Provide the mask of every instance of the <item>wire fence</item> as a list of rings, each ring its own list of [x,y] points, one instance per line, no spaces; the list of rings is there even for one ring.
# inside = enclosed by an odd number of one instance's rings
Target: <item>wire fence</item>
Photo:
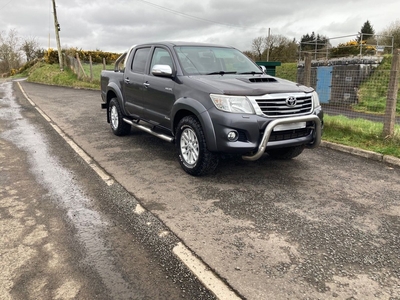
[[[91,82],[96,82],[100,80],[100,75],[101,71],[107,68],[106,62],[104,58],[102,64],[97,63],[93,63],[89,55],[89,61],[82,61],[79,57],[79,55],[73,56],[68,56],[65,57],[66,62],[66,66],[69,68],[77,75],[78,79]]]
[[[397,72],[392,69],[392,59],[389,57],[384,58],[380,57],[368,57],[334,60],[312,61],[311,58],[300,63],[298,69],[296,70],[297,82],[313,87],[319,93],[320,101],[325,113],[331,115],[342,115],[352,118],[360,118],[386,124],[392,122],[400,125],[400,93],[398,92],[399,82],[399,71],[398,52],[395,64],[397,65]],[[388,103],[394,106],[394,114],[387,111]],[[394,82],[397,82],[396,91],[393,90],[395,86]]]

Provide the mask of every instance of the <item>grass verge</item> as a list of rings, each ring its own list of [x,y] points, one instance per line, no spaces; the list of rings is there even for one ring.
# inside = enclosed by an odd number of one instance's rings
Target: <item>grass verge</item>
[[[395,131],[393,137],[384,137],[382,133],[383,131],[383,123],[374,122],[363,119],[351,119],[344,116],[330,116],[325,114],[324,119],[324,129],[323,138],[324,140],[340,144],[356,147],[361,149],[373,151],[381,154],[394,156],[400,158],[400,126],[395,124]]]
[[[28,81],[31,82],[70,87],[79,88],[95,89],[100,90],[100,79],[98,78],[93,80],[93,82],[89,82],[88,80],[79,80],[76,75],[71,70],[66,67],[64,71],[60,71],[59,66],[55,64],[47,64],[40,61],[31,68],[23,74],[28,77]]]

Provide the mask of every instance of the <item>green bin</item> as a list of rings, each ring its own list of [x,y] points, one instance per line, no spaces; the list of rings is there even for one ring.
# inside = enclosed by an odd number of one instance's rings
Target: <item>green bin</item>
[[[260,66],[264,66],[266,68],[266,72],[267,74],[272,76],[276,76],[276,68],[277,66],[281,66],[281,62],[265,61],[257,61],[259,62],[255,62]]]

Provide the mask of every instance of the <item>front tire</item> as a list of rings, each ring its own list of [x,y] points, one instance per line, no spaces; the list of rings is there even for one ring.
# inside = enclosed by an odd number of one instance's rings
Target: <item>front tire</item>
[[[219,160],[218,155],[211,152],[207,149],[204,133],[200,123],[194,116],[186,116],[179,121],[176,133],[176,145],[180,164],[184,171],[193,176],[201,176],[210,173],[216,169]]]
[[[287,160],[294,158],[300,155],[303,151],[305,147],[304,145],[300,145],[302,146],[298,146],[282,148],[267,150],[268,155],[276,159]]]
[[[110,123],[111,128],[114,134],[118,136],[123,136],[129,134],[131,127],[132,126],[123,121],[123,115],[120,108],[117,98],[113,98],[110,102],[108,110],[109,117]]]

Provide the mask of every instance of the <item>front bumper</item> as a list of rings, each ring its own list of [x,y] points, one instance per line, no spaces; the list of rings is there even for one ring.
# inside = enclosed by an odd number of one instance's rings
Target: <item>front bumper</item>
[[[245,160],[256,160],[262,156],[265,151],[269,149],[289,147],[304,145],[313,148],[320,144],[323,127],[323,113],[320,107],[317,107],[312,114],[307,115],[279,118],[271,118],[255,115],[248,115],[224,113],[215,109],[208,110],[209,118],[212,123],[211,128],[211,132],[206,130],[207,144],[210,151],[221,153],[234,153],[242,155]],[[278,125],[294,123],[300,122],[306,122],[306,128],[297,130],[277,131],[273,129]],[[236,131],[240,137],[235,141],[229,141],[227,137],[230,131]]]
[[[269,123],[268,124],[264,131],[263,137],[257,150],[254,155],[245,155],[241,157],[245,160],[254,161],[260,158],[264,153],[267,148],[267,144],[274,128],[278,125],[293,123],[302,122],[314,122],[313,138],[313,142],[307,145],[310,148],[314,148],[318,146],[321,142],[322,130],[322,126],[321,121],[319,117],[315,115],[306,115],[308,116],[288,117],[290,118],[278,119],[274,120]]]

